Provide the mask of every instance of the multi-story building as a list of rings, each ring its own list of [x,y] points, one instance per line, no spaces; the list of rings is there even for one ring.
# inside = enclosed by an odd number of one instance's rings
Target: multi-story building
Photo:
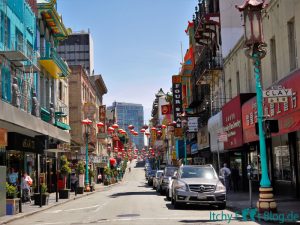
[[[299,68],[300,62],[299,56],[300,19],[299,13],[300,9],[300,3],[295,0],[271,0],[263,15],[263,26],[264,38],[267,45],[267,53],[261,62],[262,73],[261,77],[263,89],[290,89],[292,93],[284,102],[270,101],[267,97],[264,101],[264,112],[267,119],[278,120],[279,132],[271,134],[266,129],[266,135],[267,151],[269,163],[270,178],[276,194],[289,194],[300,197],[300,169],[299,165],[300,161],[299,144],[298,140],[300,135],[299,117],[299,97],[298,99],[300,72]],[[254,97],[240,106],[232,105],[232,101],[242,93],[255,92],[255,79],[253,69],[252,60],[246,57],[244,53],[243,38],[241,38],[227,56],[224,63],[225,85],[226,96],[233,98],[231,102],[228,100],[224,108],[231,104],[231,108],[237,107],[241,107],[241,117],[231,118],[231,124],[240,121],[242,125],[237,128],[228,131],[234,134],[231,138],[237,139],[240,137],[243,145],[241,151],[233,151],[228,158],[232,165],[235,161],[233,154],[243,156],[238,159],[243,161],[243,172],[248,163],[254,167],[256,183],[260,181],[260,156],[258,136],[256,134],[255,123],[257,122],[256,103],[256,98]]]
[[[139,132],[139,130],[143,127],[144,117],[143,106],[140,104],[128,103],[118,102],[114,102],[113,105],[108,107],[107,110],[114,111],[115,119],[114,117],[116,123],[123,129],[127,131],[128,134],[130,134],[128,127],[129,125],[133,125],[135,130]],[[138,149],[142,149],[144,146],[144,135],[140,134],[141,135],[130,137]]]
[[[66,39],[59,44],[58,51],[59,55],[67,61],[69,65],[80,65],[85,69],[87,70],[88,75],[93,75],[94,73],[94,55],[93,40],[91,36],[90,32],[86,32],[82,31],[82,32],[73,33]]]
[[[68,120],[68,101],[66,97],[68,90],[66,79],[69,73],[69,68],[63,60],[55,54],[55,43],[68,36],[68,32],[56,10],[56,1],[14,1],[2,0],[0,4],[0,21],[1,25],[0,34],[1,95],[0,106],[1,111],[0,116],[1,140],[5,140],[4,136],[8,136],[6,143],[2,143],[2,149],[7,151],[1,151],[0,156],[2,164],[6,165],[10,168],[14,167],[19,173],[28,172],[34,180],[34,185],[38,187],[39,177],[42,173],[48,185],[48,190],[52,191],[51,175],[54,171],[47,168],[54,168],[55,153],[48,152],[48,148],[68,148],[65,144],[70,143],[70,138]],[[47,161],[41,156],[45,155],[52,159]],[[64,87],[64,92],[59,92],[59,87]]]

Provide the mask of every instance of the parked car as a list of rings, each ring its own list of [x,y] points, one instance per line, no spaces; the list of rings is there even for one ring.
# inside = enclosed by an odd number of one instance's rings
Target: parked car
[[[214,168],[210,165],[184,165],[179,168],[177,174],[173,177],[172,192],[172,203],[174,206],[174,208],[178,208],[182,205],[187,203],[192,204],[200,204],[217,205],[221,209],[225,209],[226,205],[226,189],[220,180]]]
[[[155,176],[153,178],[153,189],[156,189],[160,178],[162,176],[164,171],[162,170],[157,170]]]
[[[148,180],[147,178],[148,182],[148,185],[151,186],[153,185],[153,179],[155,176],[157,170],[151,170],[148,175]]]
[[[161,176],[157,189],[157,191],[159,191],[162,195],[165,191],[166,192],[167,189],[174,173],[178,168],[179,167],[173,166],[166,166],[164,170],[164,172],[163,176]]]

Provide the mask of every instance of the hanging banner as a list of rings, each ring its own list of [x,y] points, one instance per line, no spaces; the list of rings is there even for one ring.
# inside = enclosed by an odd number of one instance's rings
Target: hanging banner
[[[173,99],[173,104],[174,108],[173,111],[174,121],[176,121],[175,130],[175,131],[174,135],[177,136],[181,133],[183,133],[178,130],[181,130],[181,121],[180,117],[183,111],[182,106],[182,91],[181,76],[179,75],[176,75],[172,76],[172,81]]]
[[[100,134],[104,134],[105,133],[106,125],[105,127],[106,121],[106,105],[102,105],[100,106],[99,107],[99,122],[101,122],[105,125],[103,127],[99,127],[98,133]]]

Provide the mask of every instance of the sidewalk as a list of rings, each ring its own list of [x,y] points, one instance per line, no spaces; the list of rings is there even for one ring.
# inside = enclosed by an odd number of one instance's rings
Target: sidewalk
[[[286,215],[291,212],[296,213],[300,216],[300,200],[292,197],[293,196],[281,196],[283,195],[276,196],[275,194],[275,200],[277,204],[277,213]],[[227,197],[227,207],[229,210],[236,211],[240,211],[247,208],[250,208],[249,192],[229,192],[228,196]],[[256,203],[258,200],[258,193],[253,193],[252,196],[252,207],[256,209]]]
[[[105,186],[102,184],[96,184],[95,189],[95,191],[91,192],[85,192],[82,194],[77,194],[76,197],[74,192],[70,192],[70,198],[68,199],[58,199],[58,202],[56,202],[56,193],[51,193],[49,197],[49,201],[48,205],[42,206],[42,207],[35,205],[33,200],[32,203],[23,203],[22,206],[22,213],[19,213],[15,215],[8,215],[1,217],[0,218],[0,225],[5,224],[14,220],[20,219],[33,214],[49,209],[55,206],[59,205],[87,196],[106,189],[113,185],[115,185],[120,183],[123,181],[116,183],[111,185]]]

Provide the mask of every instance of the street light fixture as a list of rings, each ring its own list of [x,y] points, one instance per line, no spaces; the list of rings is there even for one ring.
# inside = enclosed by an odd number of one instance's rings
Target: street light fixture
[[[86,162],[85,179],[85,187],[86,191],[89,191],[90,189],[89,185],[88,166],[89,161],[88,156],[88,140],[89,132],[89,128],[92,123],[92,121],[87,118],[87,119],[82,120],[82,123],[85,127],[86,143]]]
[[[263,0],[246,0],[241,6],[237,6],[238,10],[243,12],[244,20],[245,34],[244,32],[246,51],[246,55],[253,60],[254,66],[254,70],[256,85],[257,111],[257,116],[259,132],[259,138],[261,165],[261,170],[262,174],[261,178],[259,191],[260,191],[259,199],[257,203],[257,207],[259,212],[268,211],[277,211],[277,206],[275,201],[273,198],[273,190],[268,174],[267,151],[266,152],[265,134],[263,126],[263,101],[261,79],[261,60],[266,54],[266,50],[263,48],[267,46],[264,42],[262,24],[262,17],[261,13],[262,9],[266,7],[266,2]]]

